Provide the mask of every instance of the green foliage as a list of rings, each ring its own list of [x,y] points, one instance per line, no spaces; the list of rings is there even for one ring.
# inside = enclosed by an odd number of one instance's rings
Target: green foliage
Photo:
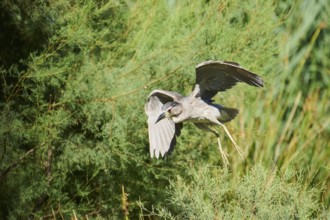
[[[169,189],[170,194],[170,205],[177,214],[173,214],[165,209],[163,209],[149,213],[145,212],[144,216],[157,216],[166,219],[311,219],[315,218],[315,212],[320,217],[325,217],[326,213],[315,201],[315,191],[305,189],[300,178],[294,183],[288,183],[294,173],[286,173],[280,177],[275,170],[267,170],[260,165],[256,165],[237,181],[233,182],[232,173],[217,167],[202,167],[197,170],[191,170],[188,181],[178,177],[176,181],[171,182]]]
[[[272,206],[271,215],[286,216],[293,215],[281,211],[283,199],[291,199],[290,208],[302,203],[298,213],[301,218],[319,217],[318,201],[328,206],[330,202],[329,175],[329,101],[329,28],[326,23],[330,7],[328,1],[320,1],[316,4],[301,0],[292,5],[284,1],[275,2],[263,1],[250,2],[228,1],[117,1],[113,0],[37,1],[28,5],[23,1],[6,1],[0,4],[5,10],[1,16],[11,18],[0,22],[2,26],[20,30],[19,40],[25,44],[14,41],[15,54],[7,46],[1,48],[1,61],[5,61],[0,70],[0,219],[51,218],[66,219],[74,216],[90,218],[123,218],[128,212],[130,218],[138,218],[142,206],[146,209],[168,207],[169,211],[161,210],[171,216],[190,210],[197,217],[203,214],[203,192],[201,187],[205,187],[207,215],[219,214],[230,217],[242,216],[243,210],[253,216],[252,203],[247,193],[260,190],[252,184],[258,181],[266,188],[264,176],[270,173],[262,168],[252,168],[257,160],[267,167],[275,166],[281,171],[273,181],[261,199],[256,217],[264,217],[263,211],[266,206]],[[148,140],[144,104],[149,92],[157,88],[189,93],[194,82],[194,65],[208,59],[237,61],[243,66],[263,76],[266,89],[260,90],[239,84],[233,90],[217,95],[217,102],[240,109],[239,118],[227,125],[235,139],[244,150],[247,159],[243,162],[233,149],[229,148],[231,167],[225,174],[215,168],[211,173],[201,170],[192,176],[187,170],[206,165],[222,165],[215,138],[210,134],[199,131],[191,125],[186,124],[174,153],[163,160],[150,160],[148,153]],[[288,178],[280,176],[291,167],[303,171],[299,180],[292,176]],[[196,195],[184,198],[175,187],[184,191],[184,186],[196,188]],[[277,187],[288,186],[290,190],[282,195],[276,194]],[[15,31],[9,31],[0,38],[9,42]],[[167,206],[169,197],[168,191],[178,204]],[[221,203],[219,213],[215,213],[213,200]],[[167,191],[166,187],[178,177],[182,178]],[[198,176],[199,172],[208,176],[209,183]],[[182,199],[189,200],[188,206],[182,206]],[[124,196],[126,203],[122,211],[122,203]],[[270,199],[275,199],[276,203],[270,204]],[[308,190],[318,187],[318,191]],[[219,182],[223,188],[216,187]],[[239,203],[238,198],[246,202]]]

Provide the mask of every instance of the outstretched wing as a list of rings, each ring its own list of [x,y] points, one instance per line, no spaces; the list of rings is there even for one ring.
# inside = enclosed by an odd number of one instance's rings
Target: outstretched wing
[[[157,119],[162,112],[162,105],[170,101],[176,101],[182,97],[179,93],[172,92],[161,90],[154,90],[149,96],[148,101],[145,106],[145,111],[148,116],[148,129],[149,133],[150,153],[151,157],[159,158],[159,155],[164,156],[168,152],[172,151],[176,143],[176,136],[180,136],[180,131],[182,127],[182,123],[176,124],[169,118],[165,118],[156,123]]]
[[[263,87],[263,80],[257,75],[241,67],[238,63],[226,61],[208,61],[200,63],[196,67],[196,82],[200,87],[200,94],[202,99],[210,99],[220,91],[224,91],[231,88],[239,82],[244,82],[250,85],[258,87]]]
[[[161,90],[153,90],[149,95],[149,100],[150,98],[150,97],[154,96],[158,97],[162,104],[173,101],[177,101],[183,97],[182,95],[176,92]]]

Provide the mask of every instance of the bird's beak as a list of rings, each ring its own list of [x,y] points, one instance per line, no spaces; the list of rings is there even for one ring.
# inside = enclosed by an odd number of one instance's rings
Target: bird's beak
[[[164,112],[160,115],[159,116],[156,121],[155,124],[158,123],[158,122],[166,117],[166,112]]]

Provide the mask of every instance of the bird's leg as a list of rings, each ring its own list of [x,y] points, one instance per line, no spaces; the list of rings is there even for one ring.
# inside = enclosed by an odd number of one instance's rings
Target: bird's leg
[[[239,146],[238,146],[232,137],[225,125],[218,121],[217,125],[218,124],[221,125],[227,134],[234,145],[236,150],[237,150],[241,158],[244,160],[243,153]]]
[[[228,155],[223,149],[221,144],[220,135],[216,130],[212,129],[206,125],[205,124],[195,123],[196,126],[201,129],[204,130],[211,132],[217,136],[217,138],[218,144],[222,159],[223,159],[225,166],[229,165],[229,162],[227,157]]]
[[[227,156],[229,155],[227,153],[223,151],[220,138],[220,135],[216,132],[215,134],[217,135],[217,139],[219,148],[221,154],[222,160],[223,158],[224,163],[226,166],[230,164],[229,163]]]

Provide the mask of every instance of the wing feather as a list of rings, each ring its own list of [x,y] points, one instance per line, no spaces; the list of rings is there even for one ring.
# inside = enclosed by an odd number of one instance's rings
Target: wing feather
[[[155,141],[155,136],[153,132],[154,128],[153,129],[153,125],[150,124],[148,128],[149,138],[150,148],[149,146],[150,154],[150,155],[154,155],[154,153],[155,149],[152,147],[150,146],[156,146],[155,142],[156,140]]]
[[[258,75],[247,70],[241,67],[238,63],[227,61],[206,61],[196,66],[196,82],[200,87],[200,94],[202,99],[210,99],[220,91],[224,91],[233,87],[239,82],[244,82],[252,86],[263,87],[263,80]]]
[[[159,100],[160,100],[162,104],[164,104],[171,101],[177,101],[183,97],[182,95],[176,92],[161,90],[154,90],[149,94],[149,98],[153,96],[157,96]]]
[[[176,141],[176,136],[180,135],[180,130],[182,127],[182,125],[176,125],[170,118],[166,118],[156,123],[157,119],[162,112],[162,105],[170,101],[175,101],[179,100],[182,96],[178,93],[161,90],[154,90],[149,96],[148,101],[145,106],[145,111],[148,116],[148,128],[150,148],[150,153],[151,157],[159,158],[160,155],[163,156],[168,152],[172,150],[174,146]]]

